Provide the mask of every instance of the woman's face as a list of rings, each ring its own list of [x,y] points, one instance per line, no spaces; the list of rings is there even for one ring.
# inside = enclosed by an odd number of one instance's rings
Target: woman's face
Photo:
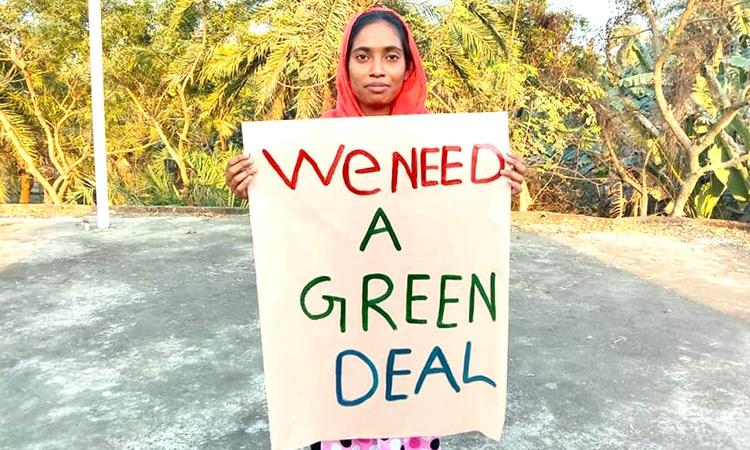
[[[356,36],[352,44],[348,67],[351,87],[363,113],[368,116],[373,115],[389,115],[391,105],[400,92],[407,73],[404,53],[398,33],[390,23],[379,21],[364,26]]]

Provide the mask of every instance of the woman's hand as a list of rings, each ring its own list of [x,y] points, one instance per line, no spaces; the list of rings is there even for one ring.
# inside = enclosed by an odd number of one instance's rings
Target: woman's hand
[[[522,158],[516,156],[509,152],[504,158],[506,164],[505,168],[501,173],[509,179],[510,187],[511,185],[512,194],[517,195],[522,191],[522,184],[524,180],[524,175],[527,169],[527,168]]]
[[[225,172],[225,183],[236,196],[244,199],[248,199],[248,187],[253,176],[257,171],[254,158],[240,154],[233,157],[229,160]]]

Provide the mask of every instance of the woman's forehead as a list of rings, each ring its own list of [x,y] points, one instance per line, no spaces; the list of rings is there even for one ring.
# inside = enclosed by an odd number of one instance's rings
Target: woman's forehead
[[[355,37],[352,45],[352,49],[356,49],[362,47],[370,49],[381,49],[394,47],[403,50],[399,36],[393,25],[383,21],[378,21],[364,26]]]

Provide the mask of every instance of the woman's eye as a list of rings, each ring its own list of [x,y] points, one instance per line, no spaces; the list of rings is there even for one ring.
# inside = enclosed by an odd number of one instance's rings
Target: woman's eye
[[[363,54],[359,54],[355,56],[355,59],[358,61],[365,61],[367,58],[367,56]]]
[[[388,55],[387,58],[390,61],[397,61],[399,59],[399,55],[395,54],[390,54],[392,55]]]

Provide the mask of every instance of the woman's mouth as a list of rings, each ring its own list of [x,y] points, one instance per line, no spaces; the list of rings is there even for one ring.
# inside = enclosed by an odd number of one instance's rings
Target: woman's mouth
[[[376,94],[380,94],[386,91],[389,87],[389,85],[385,83],[369,83],[365,85],[365,88],[369,91]]]

